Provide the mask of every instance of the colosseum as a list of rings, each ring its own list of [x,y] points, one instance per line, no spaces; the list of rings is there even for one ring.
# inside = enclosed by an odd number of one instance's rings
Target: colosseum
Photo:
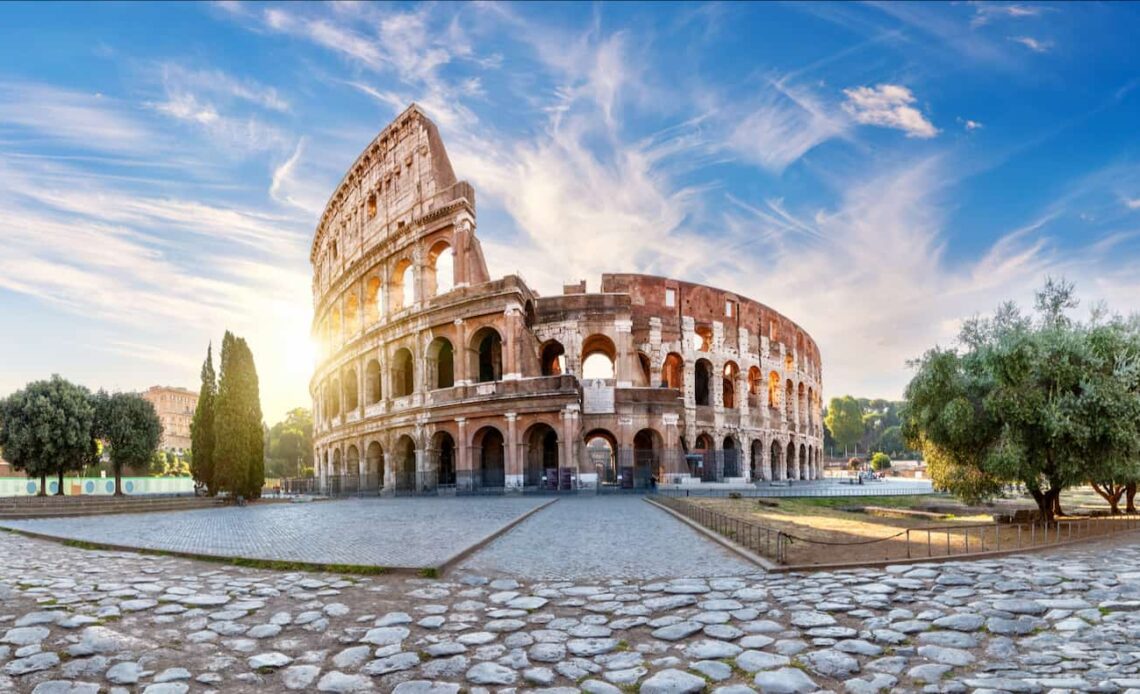
[[[312,331],[321,353],[312,382],[317,472],[324,490],[454,494],[590,489],[602,492],[671,485],[813,479],[822,476],[821,361],[816,343],[794,322],[764,304],[726,291],[669,278],[637,274],[603,274],[599,292],[589,292],[585,281],[565,286],[560,296],[541,296],[516,275],[490,278],[477,234],[474,187],[456,178],[436,125],[412,104],[364,149],[334,192],[321,217],[312,246],[314,316]]]

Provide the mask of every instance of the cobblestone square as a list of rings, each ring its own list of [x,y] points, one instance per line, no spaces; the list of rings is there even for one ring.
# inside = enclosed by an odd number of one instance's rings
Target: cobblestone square
[[[329,564],[348,564],[393,567],[434,567],[549,499],[531,498],[476,497],[461,500],[438,498],[361,499],[293,504],[268,504],[166,513],[2,521],[0,526],[80,541],[204,555]]]

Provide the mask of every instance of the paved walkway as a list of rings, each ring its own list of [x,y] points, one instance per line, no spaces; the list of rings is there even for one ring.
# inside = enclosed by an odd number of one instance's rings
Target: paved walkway
[[[220,691],[230,694],[298,691],[433,694],[529,692],[536,694],[805,693],[819,691],[925,693],[1140,692],[1140,538],[1135,533],[1095,545],[996,560],[794,575],[754,573],[735,577],[589,581],[528,581],[467,574],[435,580],[393,576],[363,577],[259,570],[159,556],[85,550],[0,532],[0,691],[27,694],[122,692],[161,694]],[[695,564],[683,575],[708,569]]]
[[[436,566],[549,499],[514,497],[477,497],[457,500],[444,498],[366,499],[287,504],[271,504],[166,513],[0,521],[0,526],[88,542],[206,555],[329,564],[349,564],[400,567]]]
[[[466,560],[460,569],[489,575],[523,577],[537,580],[646,579],[683,575],[698,576],[722,576],[755,572],[757,568],[702,536],[663,511],[648,504],[639,496],[608,496],[580,495],[563,497],[555,504],[534,515]]]

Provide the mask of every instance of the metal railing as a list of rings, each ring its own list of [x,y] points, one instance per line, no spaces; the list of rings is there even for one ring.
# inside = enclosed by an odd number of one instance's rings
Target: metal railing
[[[732,540],[761,555],[772,559],[779,563],[785,563],[788,536],[782,531],[670,496],[654,495],[653,500],[711,530]]]
[[[917,488],[891,487],[879,487],[874,485],[854,486],[828,484],[817,481],[788,481],[786,486],[775,486],[767,482],[758,483],[745,487],[714,488],[698,487],[681,488],[675,487],[660,488],[656,493],[661,496],[680,497],[743,498],[836,497],[891,496],[929,495],[936,494],[930,486],[913,485]]]
[[[1051,523],[999,523],[969,526],[948,526],[924,528],[911,528],[891,538],[882,538],[886,541],[902,536],[905,543],[906,558],[954,556],[1025,549],[1059,544],[1077,540],[1100,538],[1140,528],[1140,515],[1109,515],[1084,518],[1071,518],[1056,520]]]
[[[1098,539],[1140,528],[1140,515],[1123,515],[1060,519],[1049,523],[1003,523],[905,528],[887,537],[845,541],[820,540],[793,534],[667,494],[657,494],[652,497],[654,501],[745,547],[780,564],[794,563],[797,547],[834,547],[835,561],[827,563],[891,560],[899,561],[926,558],[967,557],[993,552],[1010,552],[1058,545],[1076,541]],[[884,551],[886,555],[843,557],[844,550],[863,547],[869,548],[883,543],[896,543]]]

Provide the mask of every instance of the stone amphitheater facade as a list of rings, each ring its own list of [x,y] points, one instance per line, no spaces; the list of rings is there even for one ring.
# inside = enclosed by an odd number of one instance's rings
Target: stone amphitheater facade
[[[389,492],[484,491],[595,487],[600,490],[717,481],[812,479],[822,476],[821,363],[818,346],[802,328],[770,307],[731,292],[669,278],[636,274],[603,274],[600,292],[587,292],[585,282],[566,286],[560,296],[540,296],[517,275],[491,279],[477,235],[475,188],[457,179],[436,126],[413,104],[366,146],[334,192],[320,220],[312,246],[314,317],[312,331],[322,353],[310,385],[314,408],[314,447],[321,484]]]

